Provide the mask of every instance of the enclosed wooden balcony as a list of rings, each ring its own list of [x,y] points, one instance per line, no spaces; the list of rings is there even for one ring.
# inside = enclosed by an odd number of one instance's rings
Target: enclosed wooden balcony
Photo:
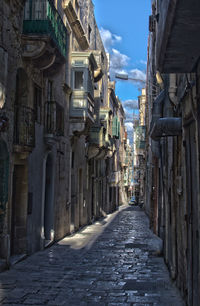
[[[157,3],[157,14],[155,17],[157,21],[156,40],[156,55],[157,69],[163,73],[188,73],[193,71],[199,58],[200,50],[200,42],[199,38],[200,26],[200,1],[198,0],[159,0]]]
[[[84,121],[89,121],[94,122],[94,101],[91,95],[84,92],[80,92],[78,93],[73,93],[72,104],[71,103],[70,114],[70,118],[78,120],[80,122]]]
[[[101,121],[104,125],[104,126],[106,129],[106,134],[108,138],[107,140],[109,140],[109,137],[112,137],[112,125],[111,116],[110,118],[111,113],[110,108],[106,107],[101,107],[99,113],[99,117]]]
[[[136,149],[138,149],[145,150],[146,142],[143,140],[139,140],[137,141],[136,142]]]
[[[72,60],[71,64],[72,68],[72,92],[70,104],[70,111],[71,133],[84,133],[85,129],[93,124],[95,120],[94,115],[94,72],[97,67],[95,59],[92,52],[72,52],[71,56]]]
[[[88,150],[88,158],[104,158],[106,154],[107,144],[105,140],[105,135],[106,131],[104,127],[100,125],[95,125],[90,128],[89,132],[88,145],[89,143]]]
[[[90,128],[89,137],[89,144],[92,145],[99,147],[99,148],[104,147],[106,146],[105,137],[105,128],[102,126],[93,126]]]
[[[34,65],[39,69],[49,73],[53,73],[66,61],[67,45],[67,30],[65,26],[61,17],[56,9],[52,0],[27,0],[25,4],[23,27],[22,45],[23,49],[23,57],[28,60],[31,60]]]

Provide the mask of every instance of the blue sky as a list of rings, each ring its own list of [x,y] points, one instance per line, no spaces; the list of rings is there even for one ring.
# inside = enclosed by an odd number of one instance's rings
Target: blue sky
[[[113,79],[116,72],[121,73],[126,73],[131,77],[145,80],[147,52],[148,26],[149,15],[151,14],[151,0],[124,0],[123,2],[119,0],[93,0],[95,11],[96,20],[106,49],[111,55],[111,78]],[[138,88],[142,88],[142,83],[135,83],[132,81],[121,81],[116,79],[116,92],[123,104],[127,115],[127,128],[130,130],[132,126],[131,119],[133,113],[137,113],[137,99],[140,94]]]

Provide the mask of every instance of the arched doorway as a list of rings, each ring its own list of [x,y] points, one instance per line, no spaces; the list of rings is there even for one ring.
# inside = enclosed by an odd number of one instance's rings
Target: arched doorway
[[[51,153],[49,153],[47,157],[46,163],[45,180],[45,189],[44,210],[44,218],[43,222],[44,226],[44,231],[45,245],[46,245],[51,241],[54,239],[54,229],[53,231],[54,225],[54,205],[53,207],[54,199],[54,179],[53,162],[53,158]]]
[[[2,236],[4,228],[4,222],[6,211],[6,205],[8,201],[8,185],[9,165],[9,156],[6,143],[4,141],[0,140],[0,257],[4,257],[6,251],[3,246],[5,245],[3,240],[3,236]]]

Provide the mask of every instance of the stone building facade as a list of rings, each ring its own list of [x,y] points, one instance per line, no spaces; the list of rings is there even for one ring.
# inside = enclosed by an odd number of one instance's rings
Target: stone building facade
[[[0,72],[0,209],[0,258],[2,263],[8,266],[14,261],[42,249],[55,241],[100,217],[116,209],[119,205],[119,185],[121,178],[119,147],[124,145],[124,137],[119,144],[119,131],[123,130],[123,118],[124,114],[112,88],[112,96],[115,106],[111,107],[110,100],[109,59],[104,49],[94,16],[94,8],[91,0],[52,1],[44,0],[9,1],[3,0],[0,5],[0,63],[3,68]],[[110,168],[118,179],[113,181]]]
[[[200,297],[200,242],[199,233],[200,229],[199,172],[199,78],[199,60],[200,48],[198,34],[200,25],[199,18],[200,3],[196,0],[189,4],[184,1],[158,1],[152,1],[152,14],[149,20],[150,33],[149,38],[147,74],[147,127],[149,136],[147,149],[146,194],[145,206],[151,220],[151,225],[155,232],[163,238],[165,260],[169,268],[171,276],[176,282],[188,305],[198,305]],[[189,22],[192,18],[193,23]]]

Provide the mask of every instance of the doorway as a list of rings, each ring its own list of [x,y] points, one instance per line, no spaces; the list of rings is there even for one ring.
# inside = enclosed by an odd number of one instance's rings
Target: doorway
[[[83,225],[82,224],[83,210],[83,188],[82,173],[82,169],[79,169],[78,182],[78,200],[79,206],[78,204],[79,208],[79,226]]]
[[[198,198],[197,192],[198,188],[197,183],[197,154],[196,149],[195,126],[195,121],[193,121],[185,127],[186,148],[186,180],[187,192],[187,261],[188,283],[188,305],[197,305],[199,301],[198,293],[199,291],[199,281],[198,277],[199,271],[199,262],[198,260],[199,256],[198,252],[199,248],[198,217]]]
[[[45,184],[45,189],[44,210],[44,217],[43,221],[44,227],[44,232],[45,246],[49,244],[49,242],[53,241],[54,237],[54,204],[53,206],[54,200],[54,181],[53,160],[52,155],[50,152],[47,157],[46,163]]]
[[[14,164],[13,181],[13,189],[12,206],[11,229],[11,256],[16,255],[25,254],[27,249],[27,210],[28,188],[28,173],[26,164]]]
[[[9,166],[9,156],[6,143],[4,141],[0,141],[0,237],[3,232],[4,227],[4,223],[6,212],[6,205],[8,201],[8,186]],[[5,243],[1,237],[0,239],[0,257],[4,258],[7,251],[7,250],[4,249]]]

